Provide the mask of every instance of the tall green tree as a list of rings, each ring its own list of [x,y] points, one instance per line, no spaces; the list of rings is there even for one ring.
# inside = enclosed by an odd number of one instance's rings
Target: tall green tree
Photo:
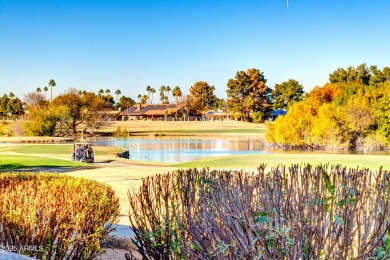
[[[54,79],[50,79],[48,85],[50,87],[51,91],[51,101],[52,99],[52,95],[53,89],[56,85],[56,83]]]
[[[182,94],[181,90],[179,86],[175,86],[172,92],[172,93],[176,100],[176,107],[177,109],[178,102],[178,98],[182,96]]]
[[[150,95],[152,87],[151,89],[150,85],[149,84],[146,88],[146,90],[148,94],[148,102],[150,105]]]
[[[272,98],[272,91],[266,84],[266,80],[264,76],[264,73],[257,69],[252,68],[245,71],[238,71],[234,79],[229,79],[227,86],[227,97],[228,95],[227,103],[228,109],[240,115],[241,118],[246,121],[250,120],[250,114],[253,112],[262,112],[263,114],[267,114],[271,108]]]
[[[146,104],[148,99],[148,96],[147,95],[143,95],[141,99],[141,104]]]
[[[122,112],[123,111],[127,109],[135,104],[135,102],[132,98],[124,96],[120,96],[122,97],[120,98],[118,103],[116,105],[116,109],[120,108]]]
[[[153,104],[153,94],[157,93],[155,92],[157,91],[153,88],[151,88],[150,92],[152,97],[151,98],[151,104]]]
[[[13,92],[10,92],[8,96],[5,94],[1,97],[0,98],[0,115],[5,116],[9,114],[14,115],[18,115],[23,114],[23,105],[20,99],[13,94]]]
[[[287,109],[292,103],[301,101],[303,99],[304,95],[303,87],[298,81],[293,79],[289,79],[288,81],[283,82],[280,84],[275,84],[275,88],[272,92],[273,98],[273,105],[274,109],[282,108],[283,109]]]
[[[119,100],[119,96],[121,93],[121,92],[118,88],[115,92],[115,93],[117,96],[117,103]]]
[[[36,91],[38,95],[39,98],[41,95],[42,90],[41,89],[39,86],[36,90]],[[38,101],[40,101],[39,99]]]
[[[45,93],[45,101],[47,98],[47,94],[48,88],[46,85],[43,89],[43,90]]]
[[[102,89],[101,88],[98,92],[98,95],[101,96],[104,94],[104,90]]]
[[[9,98],[5,93],[0,99],[0,115],[5,116],[6,116],[9,111],[8,112],[7,105],[10,99]]]
[[[162,85],[159,90],[160,90],[160,100],[162,104],[165,104],[166,97],[165,94],[166,89],[165,85]]]
[[[102,100],[103,100],[103,104],[104,104],[102,108],[102,109],[106,110],[110,110],[114,108],[115,102],[113,96],[112,96],[109,94],[106,95],[98,97]]]
[[[15,98],[10,98],[7,104],[7,111],[13,115],[20,115],[24,113],[23,105],[20,99],[16,97],[17,98],[13,97]]]
[[[203,81],[199,81],[194,84],[194,85],[190,87],[190,94],[193,96],[192,103],[191,107],[199,111],[203,110],[206,107],[212,107],[215,101],[215,97],[214,92],[215,89],[214,86],[210,86],[207,82]]]
[[[171,90],[170,86],[166,86],[165,91],[167,92],[166,101],[168,104],[169,102],[169,93]]]
[[[359,82],[365,85],[369,85],[371,74],[370,69],[366,67],[366,63],[364,63],[356,67],[349,66],[346,71],[344,68],[339,68],[335,71],[333,73],[329,74],[329,81],[332,83],[348,83]]]
[[[215,100],[213,107],[214,110],[222,110],[226,109],[226,101],[225,99],[216,97]]]

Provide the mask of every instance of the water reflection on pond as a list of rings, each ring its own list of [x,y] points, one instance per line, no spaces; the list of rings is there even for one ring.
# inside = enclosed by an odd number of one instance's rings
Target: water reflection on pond
[[[166,162],[185,162],[200,159],[212,157],[239,154],[255,154],[266,153],[262,150],[262,142],[260,138],[230,137],[176,137],[173,136],[169,137],[144,137],[122,138],[103,138],[91,140],[94,145],[120,147],[130,152],[131,159],[136,160]]]

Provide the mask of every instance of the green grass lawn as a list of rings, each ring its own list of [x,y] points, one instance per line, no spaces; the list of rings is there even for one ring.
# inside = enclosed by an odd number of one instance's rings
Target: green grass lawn
[[[73,145],[71,144],[24,144],[22,145],[12,145],[5,147],[0,147],[0,151],[8,151],[25,154],[27,155],[32,154],[53,154],[54,156],[59,155],[65,154],[69,155],[69,158],[71,158],[73,151]]]
[[[167,166],[183,168],[198,167],[203,167],[233,169],[257,168],[261,163],[266,163],[268,168],[275,167],[280,164],[287,166],[299,163],[309,163],[315,165],[327,163],[334,164],[340,164],[349,167],[364,167],[377,170],[381,165],[385,169],[390,170],[390,156],[386,155],[343,154],[331,154],[303,152],[301,153],[276,153],[249,155],[239,155],[216,157],[189,162],[172,164],[144,162],[134,162],[134,164],[142,164],[155,166],[157,170],[159,166]],[[91,166],[88,164],[69,161],[60,158],[71,158],[73,151],[73,144],[25,144],[21,145],[4,145],[0,146],[0,163],[9,169],[40,167],[58,167]],[[97,156],[102,155],[112,155],[123,150],[118,148],[94,146],[94,151]],[[21,155],[7,154],[5,152],[13,152]],[[31,156],[34,154],[38,156]]]
[[[0,151],[6,152],[7,151],[24,154],[28,155],[35,154],[41,154],[50,155],[54,157],[66,157],[71,158],[73,153],[73,144],[23,144],[21,145],[0,146]],[[93,146],[94,151],[95,155],[103,155],[114,154],[118,152],[122,152],[123,150],[118,148],[110,147],[103,147]]]
[[[23,144],[19,145],[0,145],[0,167],[4,170],[24,169],[52,167],[89,167],[94,165],[80,162],[74,162],[70,160],[73,153],[73,144]],[[109,155],[113,155],[117,152],[122,152],[123,150],[111,147],[98,147],[94,146],[94,152],[96,156]],[[18,154],[9,154],[12,152]]]
[[[266,163],[268,168],[275,167],[280,164],[287,166],[294,164],[309,163],[315,165],[328,163],[331,164],[340,164],[349,167],[362,167],[369,168],[376,171],[381,165],[385,169],[390,170],[390,156],[386,155],[374,155],[352,154],[331,154],[309,153],[276,153],[272,154],[242,155],[240,155],[210,158],[190,162],[170,165],[183,168],[194,167],[227,168],[237,169],[254,168],[258,167],[262,163]]]
[[[57,159],[41,157],[34,156],[30,156],[4,155],[0,155],[0,169],[3,170],[27,169],[36,168],[64,167],[87,167],[92,165],[80,162],[74,162],[70,160]]]

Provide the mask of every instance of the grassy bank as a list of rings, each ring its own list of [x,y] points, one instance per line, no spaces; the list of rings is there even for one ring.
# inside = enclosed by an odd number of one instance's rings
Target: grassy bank
[[[266,130],[267,129],[223,129],[219,130],[178,130],[168,131],[164,131],[164,133],[184,134],[231,134],[264,134]]]
[[[384,169],[390,169],[390,161],[388,155],[376,155],[354,154],[334,154],[312,153],[271,153],[273,154],[247,155],[238,155],[222,157],[209,158],[185,163],[175,164],[174,166],[183,168],[196,167],[203,167],[233,169],[253,169],[258,167],[262,163],[267,163],[268,168],[277,166],[280,164],[286,165],[307,163],[315,165],[323,163],[336,164],[341,164],[348,167],[363,167],[373,169],[379,169],[382,165]]]
[[[372,169],[378,169],[381,165],[386,169],[390,169],[389,155],[344,154],[333,154],[302,152],[300,153],[276,153],[249,155],[238,155],[208,158],[184,163],[176,163],[172,164],[156,162],[140,161],[122,159],[115,157],[115,153],[123,151],[119,148],[94,146],[94,150],[97,162],[113,161],[119,163],[129,165],[142,165],[155,168],[156,173],[162,172],[164,167],[168,166],[177,168],[202,167],[233,169],[253,169],[257,167],[262,163],[266,163],[270,167],[275,167],[280,164],[288,165],[300,163],[321,164],[319,163],[341,164],[350,167],[368,167]],[[26,167],[31,164],[31,167],[36,167],[40,165],[46,165],[52,167],[56,166],[60,167],[75,166],[79,166],[77,163],[69,161],[73,152],[73,144],[19,144],[17,145],[0,145],[0,162],[10,164],[12,161],[14,169],[18,165]],[[85,166],[89,164],[81,164]]]
[[[40,154],[49,155],[54,157],[58,157],[71,158],[73,151],[73,144],[25,144],[21,145],[14,145],[0,146],[0,152],[10,152],[28,155],[36,154]],[[115,153],[123,151],[119,148],[109,147],[104,147],[94,146],[94,151],[95,155],[114,155]]]
[[[74,167],[87,167],[92,166],[84,163],[71,161],[72,160],[67,160],[52,158],[32,156],[8,155],[0,155],[0,166],[2,170],[12,170],[21,169],[30,170],[34,168],[39,168],[40,170],[43,168],[53,168]]]
[[[169,163],[148,161],[137,161],[116,157],[116,153],[123,152],[122,148],[111,147],[95,146],[93,147],[95,155],[95,164],[90,164],[70,161],[73,153],[73,144],[0,144],[0,164],[5,168],[9,170],[39,168],[53,168],[49,170],[54,172],[56,167],[60,168],[65,167],[77,167],[77,169],[84,167],[90,169],[90,168],[101,167],[105,168],[109,167],[128,166],[134,165],[139,166],[152,167],[154,173],[160,172],[160,168],[169,165]]]

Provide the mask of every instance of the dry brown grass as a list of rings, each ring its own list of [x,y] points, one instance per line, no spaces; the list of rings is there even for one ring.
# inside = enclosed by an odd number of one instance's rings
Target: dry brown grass
[[[223,130],[246,129],[265,129],[265,124],[255,124],[246,122],[236,121],[225,122],[223,121],[174,121],[147,121],[140,120],[136,121],[126,121],[106,122],[105,125],[98,129],[98,132],[105,133],[114,133],[119,126],[129,132],[156,132],[175,131],[198,130],[204,131],[207,130]]]

